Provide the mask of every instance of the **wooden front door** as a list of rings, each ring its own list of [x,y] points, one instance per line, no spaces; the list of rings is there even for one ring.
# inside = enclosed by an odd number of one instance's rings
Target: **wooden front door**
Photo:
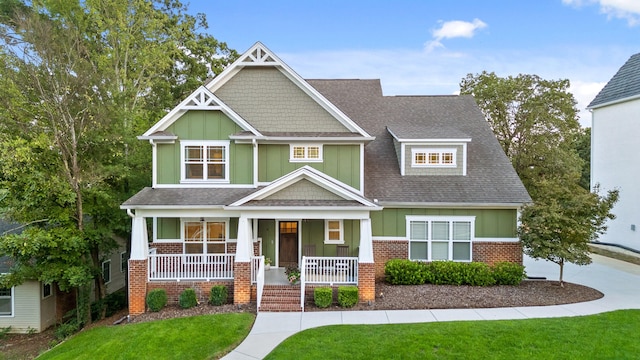
[[[279,224],[279,267],[297,266],[298,260],[298,221],[281,221]]]

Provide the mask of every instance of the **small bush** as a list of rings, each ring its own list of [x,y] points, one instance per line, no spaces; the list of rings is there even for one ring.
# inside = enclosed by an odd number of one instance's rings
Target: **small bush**
[[[228,295],[228,291],[226,286],[222,285],[216,285],[212,287],[210,291],[209,302],[211,305],[218,306],[225,304],[227,301]]]
[[[355,306],[358,302],[358,288],[355,286],[339,286],[338,289],[338,304],[342,307],[349,308]]]
[[[325,308],[329,307],[332,303],[333,299],[333,289],[330,287],[318,287],[314,289],[314,301],[315,305],[319,308]]]
[[[4,339],[6,336],[11,330],[11,326],[7,326],[9,327],[4,327],[0,328],[0,340]]]
[[[149,292],[146,299],[146,303],[148,308],[153,312],[157,312],[166,306],[167,302],[167,295],[165,289],[154,289]]]
[[[495,279],[491,268],[488,264],[481,262],[473,262],[469,263],[462,263],[463,275],[463,285],[480,286],[490,286],[495,285]]]
[[[526,276],[525,267],[521,265],[516,263],[506,262],[499,262],[494,265],[493,270],[493,276],[495,280],[497,285],[519,285]]]
[[[54,335],[59,341],[63,340],[77,332],[79,329],[79,327],[76,321],[69,321],[71,322],[64,323],[60,325],[55,329]]]
[[[437,285],[462,285],[464,282],[465,272],[463,268],[464,263],[449,261],[435,261],[428,265],[428,274],[427,278],[430,283]]]
[[[406,259],[393,259],[386,262],[385,269],[386,281],[393,285],[419,285],[425,283],[427,276],[427,264]]]
[[[179,306],[184,309],[188,309],[194,307],[198,304],[197,297],[194,289],[190,288],[188,288],[181,292],[181,293],[179,297]]]

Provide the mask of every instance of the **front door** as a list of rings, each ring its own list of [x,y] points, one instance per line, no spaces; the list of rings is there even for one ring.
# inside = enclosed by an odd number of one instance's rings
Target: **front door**
[[[281,221],[279,224],[279,266],[283,267],[292,266],[297,266],[298,260],[298,221]]]

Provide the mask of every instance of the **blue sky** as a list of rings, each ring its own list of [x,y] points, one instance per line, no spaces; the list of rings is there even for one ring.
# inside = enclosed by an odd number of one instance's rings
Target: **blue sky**
[[[535,74],[547,79],[570,79],[583,126],[590,126],[590,114],[583,109],[631,55],[640,52],[640,0],[475,0],[421,1],[398,0],[392,1],[280,0],[264,1],[233,0],[219,1],[191,0],[190,11],[206,13],[212,35],[242,53],[257,41],[261,41],[304,78],[380,78],[385,95],[423,94],[430,95],[457,93],[461,79],[469,73],[477,74],[484,70],[496,72],[500,76],[516,75],[520,73]]]

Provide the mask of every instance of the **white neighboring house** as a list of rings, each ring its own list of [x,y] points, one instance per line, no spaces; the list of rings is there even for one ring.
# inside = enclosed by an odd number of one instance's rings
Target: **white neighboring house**
[[[640,53],[632,56],[617,72],[587,107],[592,113],[591,148],[591,189],[599,182],[601,191],[620,189],[620,199],[613,209],[616,219],[608,223],[608,232],[600,237],[599,241],[619,245],[640,251],[640,149],[638,145],[638,135],[640,131]]]

